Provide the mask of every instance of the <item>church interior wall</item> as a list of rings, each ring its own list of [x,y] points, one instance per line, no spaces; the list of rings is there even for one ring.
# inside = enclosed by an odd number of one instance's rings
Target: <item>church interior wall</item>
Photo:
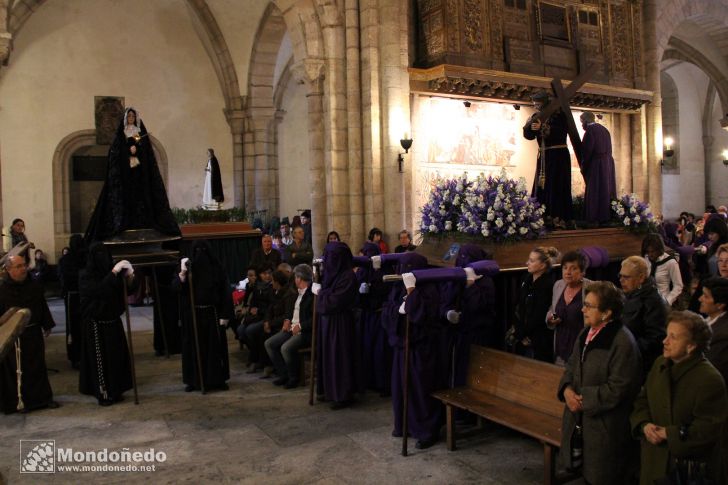
[[[18,216],[25,219],[29,234],[39,247],[52,254],[61,250],[54,247],[52,159],[59,142],[71,132],[94,128],[94,95],[123,96],[127,105],[138,108],[147,128],[163,145],[169,160],[167,188],[171,206],[194,207],[201,203],[207,147],[214,147],[220,164],[226,197],[232,199],[232,146],[229,127],[223,113],[224,101],[210,61],[192,28],[188,12],[174,0],[129,0],[122,3],[111,0],[77,0],[73,2],[46,2],[28,21],[15,41],[13,55],[0,81],[0,124],[3,128],[1,144],[3,209],[4,222]]]
[[[717,121],[724,115],[721,104],[720,99],[716,96],[710,118],[713,122],[710,124],[711,130],[709,134],[712,138],[712,144],[709,157],[705,165],[706,175],[709,179],[711,199],[710,203],[716,206],[728,204],[728,167],[722,161],[727,158],[723,152],[728,149],[728,131],[722,128]]]
[[[665,218],[677,218],[680,212],[685,210],[696,213],[702,213],[705,205],[705,158],[702,127],[703,111],[708,84],[708,77],[697,67],[688,63],[679,63],[666,71],[675,83],[678,92],[679,134],[674,138],[679,147],[679,174],[663,174],[663,214]],[[663,133],[665,137],[672,135],[668,133]]]
[[[282,118],[278,126],[277,144],[278,156],[278,180],[280,217],[286,216],[291,217],[298,214],[298,209],[305,209],[310,207],[309,162],[309,140],[307,136],[303,136],[308,130],[308,115],[306,97],[306,87],[290,79],[285,88],[281,103]]]

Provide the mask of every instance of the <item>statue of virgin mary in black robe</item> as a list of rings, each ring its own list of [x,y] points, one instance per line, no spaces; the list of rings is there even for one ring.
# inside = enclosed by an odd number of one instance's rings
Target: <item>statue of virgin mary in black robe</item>
[[[180,231],[169,205],[167,195],[147,131],[136,110],[130,107],[126,109],[109,152],[106,179],[84,238],[87,243],[109,239],[128,229],[153,229],[164,235],[179,236]]]

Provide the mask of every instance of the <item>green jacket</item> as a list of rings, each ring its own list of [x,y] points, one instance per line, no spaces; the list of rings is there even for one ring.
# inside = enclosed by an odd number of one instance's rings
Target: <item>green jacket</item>
[[[641,484],[652,485],[655,480],[665,476],[673,457],[690,457],[707,461],[712,475],[716,480],[720,475],[719,445],[723,425],[728,414],[728,396],[721,374],[700,354],[674,365],[662,356],[657,358],[637,399],[630,419],[633,435],[641,440]],[[666,427],[667,441],[654,446],[645,439],[642,429],[647,422]],[[681,439],[679,431],[681,426],[687,426],[687,436]]]

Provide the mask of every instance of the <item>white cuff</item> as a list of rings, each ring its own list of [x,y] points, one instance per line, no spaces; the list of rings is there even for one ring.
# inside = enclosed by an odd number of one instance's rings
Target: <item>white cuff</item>
[[[460,312],[458,312],[454,310],[449,310],[446,315],[447,319],[450,323],[455,324],[459,323],[460,316]]]
[[[465,267],[464,270],[466,274],[466,279],[470,281],[475,281],[483,277],[481,276],[483,275],[476,275],[473,268],[469,267]]]
[[[314,295],[318,295],[321,290],[321,284],[317,283],[313,283],[311,287],[311,290]]]
[[[405,315],[406,314],[405,307],[405,302],[403,301],[398,310],[399,314]]]

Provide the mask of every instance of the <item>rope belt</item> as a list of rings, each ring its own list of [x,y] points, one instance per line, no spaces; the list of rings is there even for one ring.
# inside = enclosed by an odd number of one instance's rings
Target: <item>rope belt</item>
[[[103,399],[107,400],[109,399],[105,379],[103,361],[101,349],[101,344],[99,334],[99,325],[113,323],[117,320],[100,321],[102,320],[92,320],[94,336],[96,357],[99,392]]]
[[[21,351],[20,342],[17,338],[15,341],[16,370],[17,380],[17,387],[18,401],[16,409],[19,411],[25,410],[25,406],[22,397],[22,391],[21,387],[22,381],[21,356]]]
[[[564,148],[568,148],[569,147],[565,144],[561,144],[563,145],[555,145],[543,147],[540,147],[540,150],[547,150]]]

